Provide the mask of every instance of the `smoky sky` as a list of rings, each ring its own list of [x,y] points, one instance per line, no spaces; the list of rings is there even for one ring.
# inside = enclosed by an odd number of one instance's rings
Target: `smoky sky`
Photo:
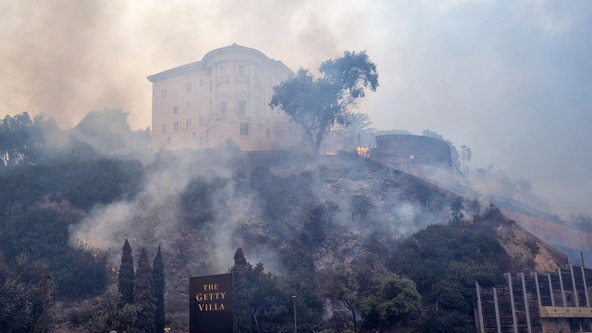
[[[2,107],[0,117],[25,112],[54,118],[65,128],[73,127],[88,111],[119,107],[129,113],[132,129],[151,127],[151,86],[146,76],[180,65],[199,60],[210,50],[235,43],[260,50],[269,57],[282,61],[294,71],[301,67],[316,71],[322,61],[340,56],[344,50],[365,51],[378,66],[380,87],[359,105],[360,111],[369,113],[372,127],[379,129],[403,129],[419,135],[425,128],[439,133],[458,147],[468,145],[473,153],[472,168],[492,166],[505,172],[513,179],[525,178],[532,183],[532,191],[549,201],[558,214],[592,213],[588,199],[592,192],[592,142],[590,132],[592,124],[592,3],[586,0],[562,1],[533,0],[527,1],[460,0],[430,1],[315,1],[309,0],[203,1],[27,0],[0,0],[0,62]]]

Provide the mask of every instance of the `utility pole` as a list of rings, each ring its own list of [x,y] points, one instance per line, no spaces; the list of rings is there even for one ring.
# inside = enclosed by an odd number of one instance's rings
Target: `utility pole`
[[[294,333],[297,333],[297,328],[296,311],[296,297],[294,294],[292,297],[293,303],[293,307],[294,325]]]

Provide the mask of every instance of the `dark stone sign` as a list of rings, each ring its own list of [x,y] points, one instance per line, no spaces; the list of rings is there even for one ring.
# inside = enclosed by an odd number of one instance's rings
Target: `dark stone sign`
[[[196,277],[190,278],[190,333],[233,333],[233,311],[232,274],[222,274],[220,275],[215,275]]]

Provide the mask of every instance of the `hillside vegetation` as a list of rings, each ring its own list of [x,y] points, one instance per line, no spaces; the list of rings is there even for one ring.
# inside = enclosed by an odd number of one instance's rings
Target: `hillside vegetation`
[[[289,152],[246,153],[235,150],[160,152],[154,156],[146,153],[106,155],[97,149],[78,150],[86,145],[69,144],[70,151],[39,153],[27,163],[14,163],[0,172],[0,327],[3,331],[26,332],[39,325],[44,310],[55,331],[82,332],[122,327],[124,317],[117,305],[117,273],[125,239],[129,239],[136,263],[142,248],[153,258],[160,244],[165,270],[165,302],[166,324],[176,332],[188,331],[188,277],[231,272],[241,277],[235,301],[235,320],[241,332],[291,332],[293,328],[293,294],[296,298],[298,329],[302,332],[370,332],[374,331],[441,332],[474,332],[472,309],[475,281],[486,288],[501,281],[503,272],[551,271],[566,258],[520,228],[514,222],[504,217],[495,206],[469,201],[422,180],[355,155],[322,156],[317,162]],[[48,292],[41,287],[48,276],[51,282]]]

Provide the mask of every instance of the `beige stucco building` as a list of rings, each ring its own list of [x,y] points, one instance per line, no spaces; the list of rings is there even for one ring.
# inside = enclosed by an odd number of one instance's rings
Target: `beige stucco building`
[[[274,87],[294,73],[281,62],[269,58],[257,50],[233,44],[207,53],[202,60],[177,67],[149,76],[148,80],[153,83],[152,104],[152,142],[155,149],[210,148],[220,148],[226,145],[234,145],[245,151],[290,149],[306,147],[299,125],[290,121],[288,116],[282,110],[274,110],[269,106]]]

